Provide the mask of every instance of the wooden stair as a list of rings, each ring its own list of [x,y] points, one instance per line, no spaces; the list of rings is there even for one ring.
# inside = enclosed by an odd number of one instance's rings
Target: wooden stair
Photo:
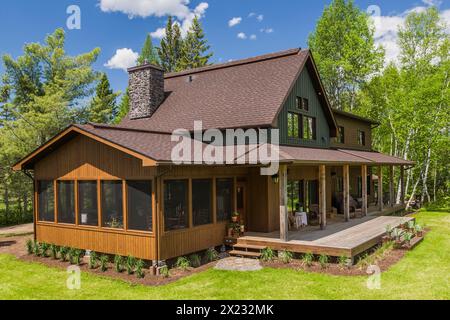
[[[237,243],[239,244],[237,244],[233,246],[233,250],[228,253],[232,256],[233,256],[249,258],[254,258],[259,259],[261,255],[261,251],[267,247],[263,246],[242,244]]]

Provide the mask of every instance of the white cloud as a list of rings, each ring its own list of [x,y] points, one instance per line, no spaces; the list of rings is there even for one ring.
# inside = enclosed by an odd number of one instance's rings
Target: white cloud
[[[228,25],[229,27],[233,27],[241,23],[242,19],[241,17],[236,17],[232,18],[232,19],[228,21]]]
[[[422,0],[423,3],[429,6],[435,6],[439,7],[442,3],[442,0]]]
[[[156,38],[160,39],[164,37],[166,33],[166,32],[165,28],[160,28],[156,29],[153,33],[152,31],[150,34],[152,38]]]
[[[245,33],[241,32],[237,34],[237,36],[238,38],[243,40],[247,39],[247,35]]]
[[[261,33],[265,33],[269,34],[274,32],[274,29],[272,28],[261,28],[260,31]]]
[[[382,15],[373,17],[375,26],[375,40],[377,45],[381,45],[385,48],[386,56],[386,63],[393,62],[397,62],[400,54],[400,49],[397,42],[398,40],[398,28],[404,26],[405,20],[407,15],[412,12],[423,12],[428,8],[424,6],[415,6],[397,15],[388,15],[384,16]],[[440,12],[442,20],[447,23],[446,33],[450,33],[450,9]],[[427,6],[433,5],[438,6],[441,2],[438,0],[422,0]]]
[[[256,40],[257,38],[258,37],[254,34],[253,33],[250,37],[250,40]]]
[[[121,12],[128,15],[129,18],[140,17],[145,18],[153,16],[157,17],[170,16],[168,15],[174,16],[177,20],[176,22],[180,25],[182,34],[184,36],[190,28],[195,17],[203,18],[209,6],[207,2],[202,2],[193,9],[189,9],[190,0],[100,0],[100,7],[103,12]],[[166,34],[164,28],[159,28],[151,33],[152,37],[161,38]]]
[[[161,16],[172,15],[180,19],[184,19],[190,12],[190,9],[188,8],[189,0],[114,0],[100,0],[100,7],[103,12],[121,12],[128,15],[130,18],[137,17],[145,18],[150,16],[163,17]]]
[[[123,49],[118,49],[115,54],[104,66],[110,69],[121,69],[125,71],[129,68],[134,66],[136,65],[139,54],[130,49],[126,48],[121,48]]]
[[[261,15],[258,15],[256,19],[260,22],[262,22],[264,19],[264,15],[260,14]]]
[[[249,13],[248,17],[250,18],[256,16],[256,13],[252,12],[250,13]]]

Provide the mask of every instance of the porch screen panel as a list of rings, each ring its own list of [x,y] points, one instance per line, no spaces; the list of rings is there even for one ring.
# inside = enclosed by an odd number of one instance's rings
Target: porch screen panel
[[[227,221],[231,220],[231,216],[233,208],[233,179],[217,179],[216,184],[216,189],[217,221]]]
[[[97,185],[97,181],[78,181],[78,200],[79,222],[80,225],[93,226],[98,226],[98,208]]]
[[[184,229],[188,227],[188,180],[165,180],[164,183],[164,223],[166,231]]]
[[[122,181],[101,181],[101,197],[102,223],[103,227],[114,228],[119,229],[123,228],[123,202]]]
[[[38,203],[39,201],[38,208],[39,210],[38,215],[39,221],[51,222],[55,221],[54,211],[55,207],[54,208],[55,203],[54,194],[54,188],[53,181],[46,181],[38,181]]]
[[[128,228],[132,230],[145,231],[152,231],[152,181],[127,181],[127,192],[128,214]]]
[[[57,205],[58,223],[76,224],[75,223],[75,185],[74,181],[58,181],[57,185],[57,189],[58,195],[57,199],[58,207]]]
[[[192,198],[193,216],[193,220],[194,226],[203,225],[212,223],[212,180],[208,179],[200,179],[196,180],[192,180]]]

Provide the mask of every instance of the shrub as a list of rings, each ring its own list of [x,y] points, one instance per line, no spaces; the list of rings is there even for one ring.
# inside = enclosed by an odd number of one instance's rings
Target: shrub
[[[107,271],[108,261],[109,263],[109,257],[106,255],[101,255],[99,259],[101,271],[103,272]]]
[[[415,226],[415,222],[414,220],[410,220],[409,222],[408,220],[407,227],[409,230],[414,230]]]
[[[283,263],[288,264],[292,261],[293,257],[293,253],[289,251],[285,250],[284,250],[279,253],[279,258]]]
[[[323,254],[322,253],[319,257],[319,261],[320,265],[322,268],[326,268],[327,264],[328,264],[329,258],[327,255]]]
[[[41,254],[41,248],[39,242],[35,241],[37,242],[34,242],[33,248],[33,252],[35,256],[40,256]]]
[[[187,270],[191,265],[190,260],[185,257],[179,257],[176,262],[175,266],[183,270]]]
[[[314,257],[312,253],[307,253],[303,255],[302,260],[303,264],[309,267],[312,265]]]
[[[69,248],[65,246],[64,246],[60,248],[60,257],[63,262],[67,261],[67,256],[69,252]]]
[[[205,256],[206,254],[206,259],[208,262],[212,262],[218,260],[219,258],[219,254],[215,248],[210,248],[206,251]]]
[[[338,263],[341,268],[345,268],[347,265],[348,257],[344,256],[340,256],[338,259]]]
[[[28,239],[26,242],[26,246],[27,252],[29,255],[33,254],[34,250],[34,241],[32,239]]]
[[[192,254],[189,258],[191,266],[195,268],[196,268],[200,267],[201,263],[201,259],[199,255],[197,254]]]
[[[73,264],[79,265],[81,264],[81,260],[84,255],[84,250],[76,249],[75,249],[73,253]]]
[[[128,256],[126,262],[126,266],[127,272],[129,275],[133,273],[136,263],[136,258],[132,256]]]
[[[406,232],[404,235],[404,240],[409,244],[413,237],[413,234],[410,232]]]
[[[275,258],[275,252],[270,248],[266,248],[261,251],[261,260],[265,262],[269,262],[274,260],[273,259]]]
[[[52,258],[53,259],[57,259],[57,256],[60,249],[60,247],[54,244],[51,244],[50,247],[50,254]]]
[[[145,274],[145,273],[143,269],[145,266],[144,260],[140,259],[136,262],[136,276],[139,278],[144,278]]]
[[[123,260],[122,256],[118,255],[117,254],[114,258],[114,264],[116,272],[121,273],[123,270]]]
[[[75,259],[76,249],[74,248],[69,248],[68,252],[68,256],[70,264],[75,264]]]
[[[168,267],[169,266],[166,265],[162,266],[159,270],[161,276],[165,278],[168,278],[170,276],[170,272]]]
[[[90,254],[89,261],[89,268],[92,269],[96,268],[97,266],[97,260],[98,256],[96,252],[94,251],[93,250]]]
[[[41,243],[40,248],[41,246],[41,256],[46,257],[48,257],[48,251],[50,247],[51,246],[47,243]]]

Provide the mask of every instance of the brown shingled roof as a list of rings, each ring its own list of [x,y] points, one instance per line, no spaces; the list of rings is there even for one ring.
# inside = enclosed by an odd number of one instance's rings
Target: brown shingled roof
[[[192,130],[194,121],[201,120],[205,129],[212,128],[224,129],[228,128],[271,127],[291,87],[310,56],[309,50],[294,49],[273,54],[217,65],[177,73],[167,74],[165,78],[165,90],[168,97],[150,118],[132,120],[125,118],[119,126],[165,132],[171,132],[176,129],[181,128]],[[192,77],[192,83],[187,79]]]

